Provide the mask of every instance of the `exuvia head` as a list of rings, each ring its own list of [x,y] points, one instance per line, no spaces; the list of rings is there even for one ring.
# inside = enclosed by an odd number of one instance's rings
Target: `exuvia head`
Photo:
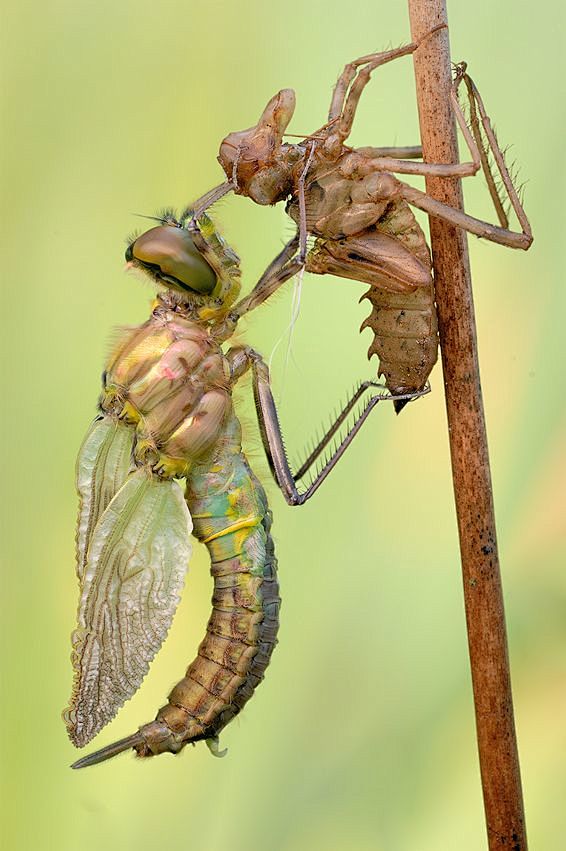
[[[169,213],[157,219],[161,224],[130,240],[125,255],[128,265],[141,270],[152,278],[157,284],[173,292],[203,319],[213,319],[225,313],[236,299],[240,288],[239,258],[217,232],[211,220],[204,214],[195,222],[189,209],[180,223]]]
[[[246,130],[230,133],[221,144],[218,159],[229,180],[234,180],[236,193],[247,195],[258,204],[273,204],[287,196],[291,190],[291,179],[293,164],[288,158],[280,156],[284,133],[294,113],[296,100],[293,89],[281,89],[268,103],[263,112],[257,125]]]

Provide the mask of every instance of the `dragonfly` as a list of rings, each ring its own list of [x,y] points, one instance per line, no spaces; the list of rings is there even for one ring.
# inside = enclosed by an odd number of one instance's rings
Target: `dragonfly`
[[[191,534],[208,548],[214,585],[211,616],[196,656],[153,721],[141,726],[137,732],[73,763],[75,769],[98,763],[132,747],[140,757],[179,752],[186,744],[205,741],[213,754],[220,756],[218,733],[241,711],[263,678],[277,639],[280,602],[275,551],[271,533],[272,517],[264,490],[242,450],[241,427],[232,402],[233,387],[251,369],[261,437],[275,478],[289,504],[302,504],[314,494],[383,396],[384,387],[372,381],[363,382],[297,474],[290,472],[266,363],[254,349],[240,344],[223,350],[238,319],[263,303],[272,291],[279,266],[270,264],[249,295],[237,302],[241,281],[239,260],[207,214],[188,208],[177,218],[171,211],[159,218],[159,224],[131,241],[126,252],[127,264],[155,282],[157,295],[148,321],[122,335],[104,371],[98,414],[87,433],[77,458],[76,477],[79,505],[76,544],[79,587],[78,625],[72,636],[73,691],[63,717],[73,744],[84,747],[116,714],[123,703],[136,692],[168,633],[182,590],[191,553]],[[365,396],[367,401],[344,436],[305,489],[299,484]]]

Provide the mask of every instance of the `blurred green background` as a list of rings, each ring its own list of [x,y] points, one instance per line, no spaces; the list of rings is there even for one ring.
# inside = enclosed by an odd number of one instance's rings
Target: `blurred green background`
[[[76,755],[59,717],[70,692],[70,636],[76,608],[74,457],[94,412],[111,328],[144,320],[152,292],[123,273],[124,236],[145,223],[132,215],[185,204],[222,179],[215,153],[225,133],[254,124],[271,94],[291,85],[299,97],[291,132],[309,132],[324,122],[332,86],[343,64],[356,56],[410,40],[404,2],[228,2],[23,0],[6,4],[2,13],[3,119],[3,413],[2,734],[0,756],[4,793],[3,846],[12,849],[144,849],[423,851],[483,849],[485,839],[440,366],[432,374],[434,393],[396,419],[391,409],[379,411],[316,499],[301,510],[290,510],[272,485],[259,449],[249,389],[239,399],[255,463],[271,494],[283,600],[280,643],[264,683],[243,714],[220,737],[229,757],[214,761],[204,746],[141,763],[129,755],[81,773],[68,770]],[[566,592],[563,539],[565,292],[563,269],[565,114],[555,94],[564,48],[557,25],[541,28],[540,8],[527,1],[461,5],[450,3],[453,58],[467,59],[504,143],[519,163],[536,242],[528,254],[471,240],[481,364],[490,442],[530,848],[557,851],[564,847],[566,770]],[[365,360],[371,332],[357,333],[368,307],[356,302],[364,287],[351,282],[306,278],[288,368],[284,368],[286,342],[275,353],[273,370],[291,448],[300,448],[353,382],[376,372]],[[95,742],[100,747],[149,721],[194,654],[207,620],[211,588],[206,552],[198,548],[174,627],[141,690]],[[352,140],[354,144],[414,144],[418,136],[411,61],[401,60],[378,74],[364,95]],[[245,281],[251,285],[290,231],[283,213],[233,197],[218,205],[216,216],[243,259]],[[244,339],[269,355],[290,324],[291,286],[282,297],[252,317]],[[488,215],[486,193],[479,178],[466,187],[468,210]],[[562,13],[558,0],[544,4],[547,23]]]

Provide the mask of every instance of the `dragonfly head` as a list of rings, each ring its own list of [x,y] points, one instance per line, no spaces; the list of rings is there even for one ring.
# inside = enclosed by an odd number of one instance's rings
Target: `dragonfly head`
[[[240,287],[239,258],[225,242],[208,216],[203,215],[194,223],[190,209],[183,216],[183,220],[179,223],[171,214],[162,219],[162,224],[147,231],[129,242],[125,257],[129,266],[141,270],[162,287],[175,293],[181,302],[185,303],[203,319],[207,320],[222,316],[237,298]]]
[[[281,156],[283,145],[283,136],[295,110],[295,92],[291,89],[283,89],[268,101],[257,125],[246,130],[230,133],[221,143],[218,159],[228,178],[234,181],[236,193],[247,195],[260,204],[273,204],[285,198],[290,193],[293,164],[285,156]]]
[[[164,224],[146,231],[127,247],[126,256],[127,262],[147,273],[156,281],[165,287],[188,294],[211,294],[216,284],[216,275],[214,271],[196,247],[190,233],[183,228],[170,224]]]

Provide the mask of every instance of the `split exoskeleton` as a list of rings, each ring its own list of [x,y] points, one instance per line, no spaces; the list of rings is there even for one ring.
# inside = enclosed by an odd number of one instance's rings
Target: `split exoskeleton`
[[[393,397],[422,390],[437,358],[437,328],[431,256],[423,231],[415,219],[411,205],[476,235],[509,247],[527,249],[532,241],[530,227],[478,92],[463,63],[457,66],[452,92],[454,113],[472,157],[470,162],[450,164],[409,161],[421,157],[421,148],[349,148],[345,143],[351,131],[359,99],[375,68],[418,50],[418,42],[397,49],[362,57],[346,65],[333,91],[327,123],[295,145],[282,142],[295,108],[295,95],[292,89],[283,89],[270,100],[256,126],[227,135],[220,146],[219,160],[228,180],[195,203],[195,210],[204,210],[213,201],[231,191],[267,206],[285,200],[287,212],[297,226],[297,234],[271,265],[270,286],[277,287],[301,270],[352,279],[371,286],[365,295],[373,310],[361,327],[370,327],[375,334],[368,355],[379,355],[379,371]],[[482,168],[499,217],[499,226],[472,217],[433,198],[394,176],[400,174],[461,178],[474,175]],[[508,197],[523,232],[511,232],[489,159],[491,154]],[[469,128],[458,101],[458,90],[463,82],[468,92],[470,123]],[[407,400],[393,399],[398,412]],[[315,238],[309,250],[307,237]]]

